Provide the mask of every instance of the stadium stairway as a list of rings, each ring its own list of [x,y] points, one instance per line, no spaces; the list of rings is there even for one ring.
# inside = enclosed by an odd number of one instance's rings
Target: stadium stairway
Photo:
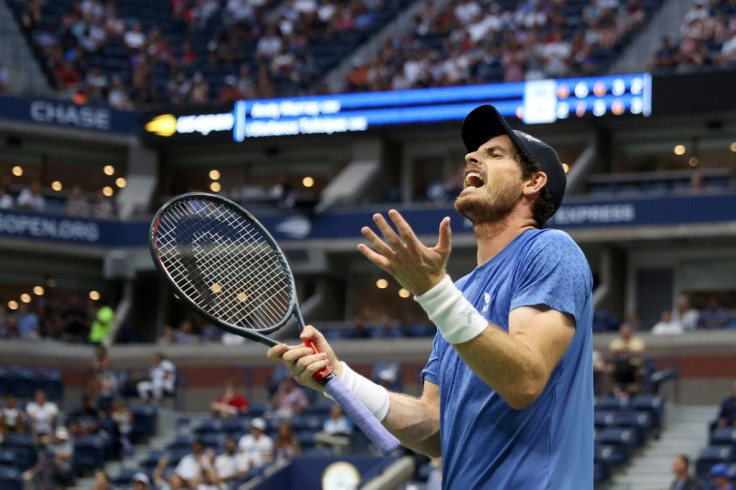
[[[606,490],[663,490],[668,488],[672,479],[671,466],[673,457],[679,454],[687,454],[691,460],[691,470],[694,471],[695,459],[700,449],[707,444],[707,428],[717,412],[717,406],[686,406],[668,405],[665,411],[665,422],[664,429],[658,439],[651,440],[647,446],[619,473],[614,473],[612,482]]]
[[[9,84],[12,93],[39,96],[53,96],[54,92],[49,85],[46,77],[42,72],[40,67],[5,1],[0,1],[0,59],[11,73]]]
[[[668,35],[675,46],[678,39],[684,16],[694,4],[694,0],[666,0],[643,30],[642,29],[624,51],[611,66],[608,71],[609,74],[642,72],[647,70],[647,66],[654,57],[654,55],[661,44],[661,38]]]

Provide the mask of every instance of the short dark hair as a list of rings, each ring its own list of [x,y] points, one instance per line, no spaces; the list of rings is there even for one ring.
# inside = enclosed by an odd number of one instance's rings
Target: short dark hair
[[[548,191],[545,186],[541,191],[534,203],[532,208],[533,218],[539,228],[544,227],[546,223],[556,211],[556,207],[552,201]],[[521,163],[522,169],[522,176],[525,180],[529,178],[536,172],[543,171],[541,164],[533,161],[522,153],[517,152],[515,156],[517,160]]]
[[[684,454],[678,454],[677,457],[681,459],[684,463],[686,469],[688,469],[690,464],[690,460],[688,456]]]

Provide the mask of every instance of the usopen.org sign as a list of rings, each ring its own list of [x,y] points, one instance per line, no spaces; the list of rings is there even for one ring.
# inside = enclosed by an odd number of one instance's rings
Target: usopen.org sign
[[[101,233],[98,222],[68,219],[60,219],[55,217],[18,214],[14,213],[0,213],[0,236],[30,237],[35,238],[57,240],[79,243],[93,244],[99,242]]]

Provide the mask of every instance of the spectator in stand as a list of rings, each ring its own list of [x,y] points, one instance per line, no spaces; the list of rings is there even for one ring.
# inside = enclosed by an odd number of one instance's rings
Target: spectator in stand
[[[97,193],[91,204],[91,209],[90,213],[91,217],[98,219],[109,219],[113,218],[114,210],[111,200],[100,190]]]
[[[17,406],[17,401],[15,397],[12,393],[7,393],[4,397],[4,402],[2,408],[0,408],[0,443],[6,433],[19,433],[26,432],[26,424],[23,415],[23,410]]]
[[[711,468],[708,475],[710,479],[712,490],[734,490],[734,486],[729,482],[733,475],[728,463],[718,463]]]
[[[200,484],[206,484],[211,482],[210,474],[213,470],[214,456],[214,451],[210,449],[205,449],[201,440],[195,439],[192,443],[192,452],[181,459],[174,470],[176,474],[184,480],[189,488],[197,488]]]
[[[112,394],[117,392],[117,381],[112,370],[112,364],[105,346],[101,344],[97,344],[94,348],[94,357],[88,362],[88,367],[92,375],[91,380],[87,388],[88,393],[95,397],[101,394]]]
[[[146,474],[142,473],[136,473],[131,480],[131,490],[148,490],[150,486],[150,479]]]
[[[678,295],[676,306],[672,314],[673,321],[677,321],[681,323],[684,331],[692,331],[697,329],[699,317],[699,311],[691,306],[689,295],[685,294]]]
[[[233,75],[227,75],[224,80],[224,85],[217,99],[218,103],[223,104],[236,101],[244,98],[244,94],[240,90],[238,87],[238,79]]]
[[[17,201],[17,206],[21,209],[36,212],[43,212],[45,208],[45,201],[41,193],[40,181],[34,180],[30,185],[22,190],[19,195]]]
[[[225,391],[216,401],[211,402],[211,410],[214,416],[224,418],[235,416],[239,416],[247,414],[249,407],[249,402],[245,396],[237,392],[234,379],[227,379],[225,386]]]
[[[7,92],[9,89],[9,85],[10,77],[8,69],[3,65],[2,61],[0,61],[0,92]]]
[[[120,442],[120,448],[123,455],[129,455],[132,451],[132,442],[130,436],[133,426],[133,415],[131,410],[127,407],[122,399],[116,398],[113,402],[112,408],[110,416],[116,426]]]
[[[71,296],[68,300],[66,307],[61,315],[63,326],[62,338],[68,341],[75,342],[83,339],[87,336],[90,327],[87,312],[82,306],[82,300],[77,296]]]
[[[259,417],[253,419],[250,424],[252,433],[242,436],[238,443],[238,449],[242,454],[248,468],[257,468],[270,463],[272,459],[274,446],[271,438],[265,434],[266,426],[265,420]]]
[[[345,447],[349,445],[353,431],[353,426],[352,422],[344,413],[341,407],[337,404],[333,404],[330,409],[330,414],[328,419],[324,422],[322,431],[315,434],[315,442],[332,446],[334,452],[339,455]]]
[[[22,340],[38,340],[41,338],[40,331],[40,322],[37,314],[30,310],[30,306],[28,304],[21,302],[17,314],[17,326]]]
[[[721,306],[720,301],[717,296],[710,296],[707,300],[707,306],[700,313],[698,322],[699,328],[708,330],[724,328],[727,325],[729,316],[727,310]]]
[[[736,382],[733,383],[733,394],[724,399],[721,405],[717,421],[718,427],[736,427]]]
[[[94,483],[90,490],[110,490],[112,489],[109,475],[102,469],[96,469],[94,475]]]
[[[88,339],[89,343],[97,344],[104,343],[111,334],[114,323],[115,314],[113,309],[101,300],[93,304],[93,308],[97,311],[94,312],[89,334]]]
[[[12,195],[8,193],[7,185],[0,184],[0,209],[12,209],[15,205],[15,201]]]
[[[225,450],[215,458],[214,465],[216,474],[219,481],[228,485],[247,474],[248,468],[245,459],[237,450],[237,441],[232,437],[227,437],[224,446]]]
[[[672,472],[675,476],[675,477],[670,486],[670,490],[699,490],[700,488],[698,481],[689,474],[689,456],[680,453],[679,455],[675,456],[672,462]]]
[[[174,364],[165,357],[163,353],[159,352],[154,354],[152,361],[152,367],[149,373],[149,378],[138,382],[136,386],[138,392],[141,399],[148,402],[152,401],[156,402],[160,401],[164,394],[174,394],[175,388],[176,368]]]
[[[193,333],[193,325],[191,321],[185,318],[179,325],[178,329],[174,331],[175,343],[180,344],[192,344],[199,343],[199,337]]]
[[[672,312],[669,310],[663,310],[661,314],[660,321],[655,324],[652,329],[652,334],[657,335],[672,335],[681,334],[685,331],[683,325],[678,321],[673,319]]]
[[[608,365],[607,370],[611,375],[615,396],[627,397],[631,393],[639,392],[641,388],[641,382],[644,372],[642,355],[645,349],[645,343],[638,337],[633,335],[631,326],[625,323],[619,327],[619,336],[609,344],[609,350],[612,358]]]
[[[90,213],[90,206],[86,199],[82,194],[81,188],[79,185],[75,185],[70,192],[64,206],[64,212],[71,216],[88,217]]]
[[[70,439],[69,431],[63,427],[58,427],[54,432],[44,436],[39,441],[41,448],[37,465],[23,473],[23,479],[27,481],[34,481],[41,484],[41,488],[66,488],[74,483],[75,478],[72,466],[74,447]]]
[[[159,459],[153,473],[152,478],[155,488],[162,490],[183,490],[189,488],[187,484],[175,471],[170,473],[169,477],[165,479],[164,474],[169,462],[169,457],[164,453]]]
[[[272,406],[277,417],[290,417],[302,413],[308,406],[308,400],[303,390],[299,386],[295,386],[294,382],[289,376],[282,380],[278,390],[272,400]]]
[[[52,433],[59,411],[56,404],[47,400],[45,391],[41,389],[36,389],[34,395],[34,400],[28,403],[25,410],[32,431],[35,437],[40,437]]]
[[[300,444],[293,431],[293,426],[289,420],[283,420],[278,424],[277,435],[274,444],[274,463],[283,463],[291,460],[297,457],[301,456],[302,452]]]

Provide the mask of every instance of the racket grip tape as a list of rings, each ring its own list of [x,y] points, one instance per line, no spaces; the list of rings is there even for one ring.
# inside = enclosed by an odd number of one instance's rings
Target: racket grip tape
[[[366,435],[378,448],[383,455],[388,455],[398,447],[400,443],[376,418],[365,406],[345,385],[337,376],[333,376],[327,382],[324,387],[328,394],[336,401],[349,417]]]

